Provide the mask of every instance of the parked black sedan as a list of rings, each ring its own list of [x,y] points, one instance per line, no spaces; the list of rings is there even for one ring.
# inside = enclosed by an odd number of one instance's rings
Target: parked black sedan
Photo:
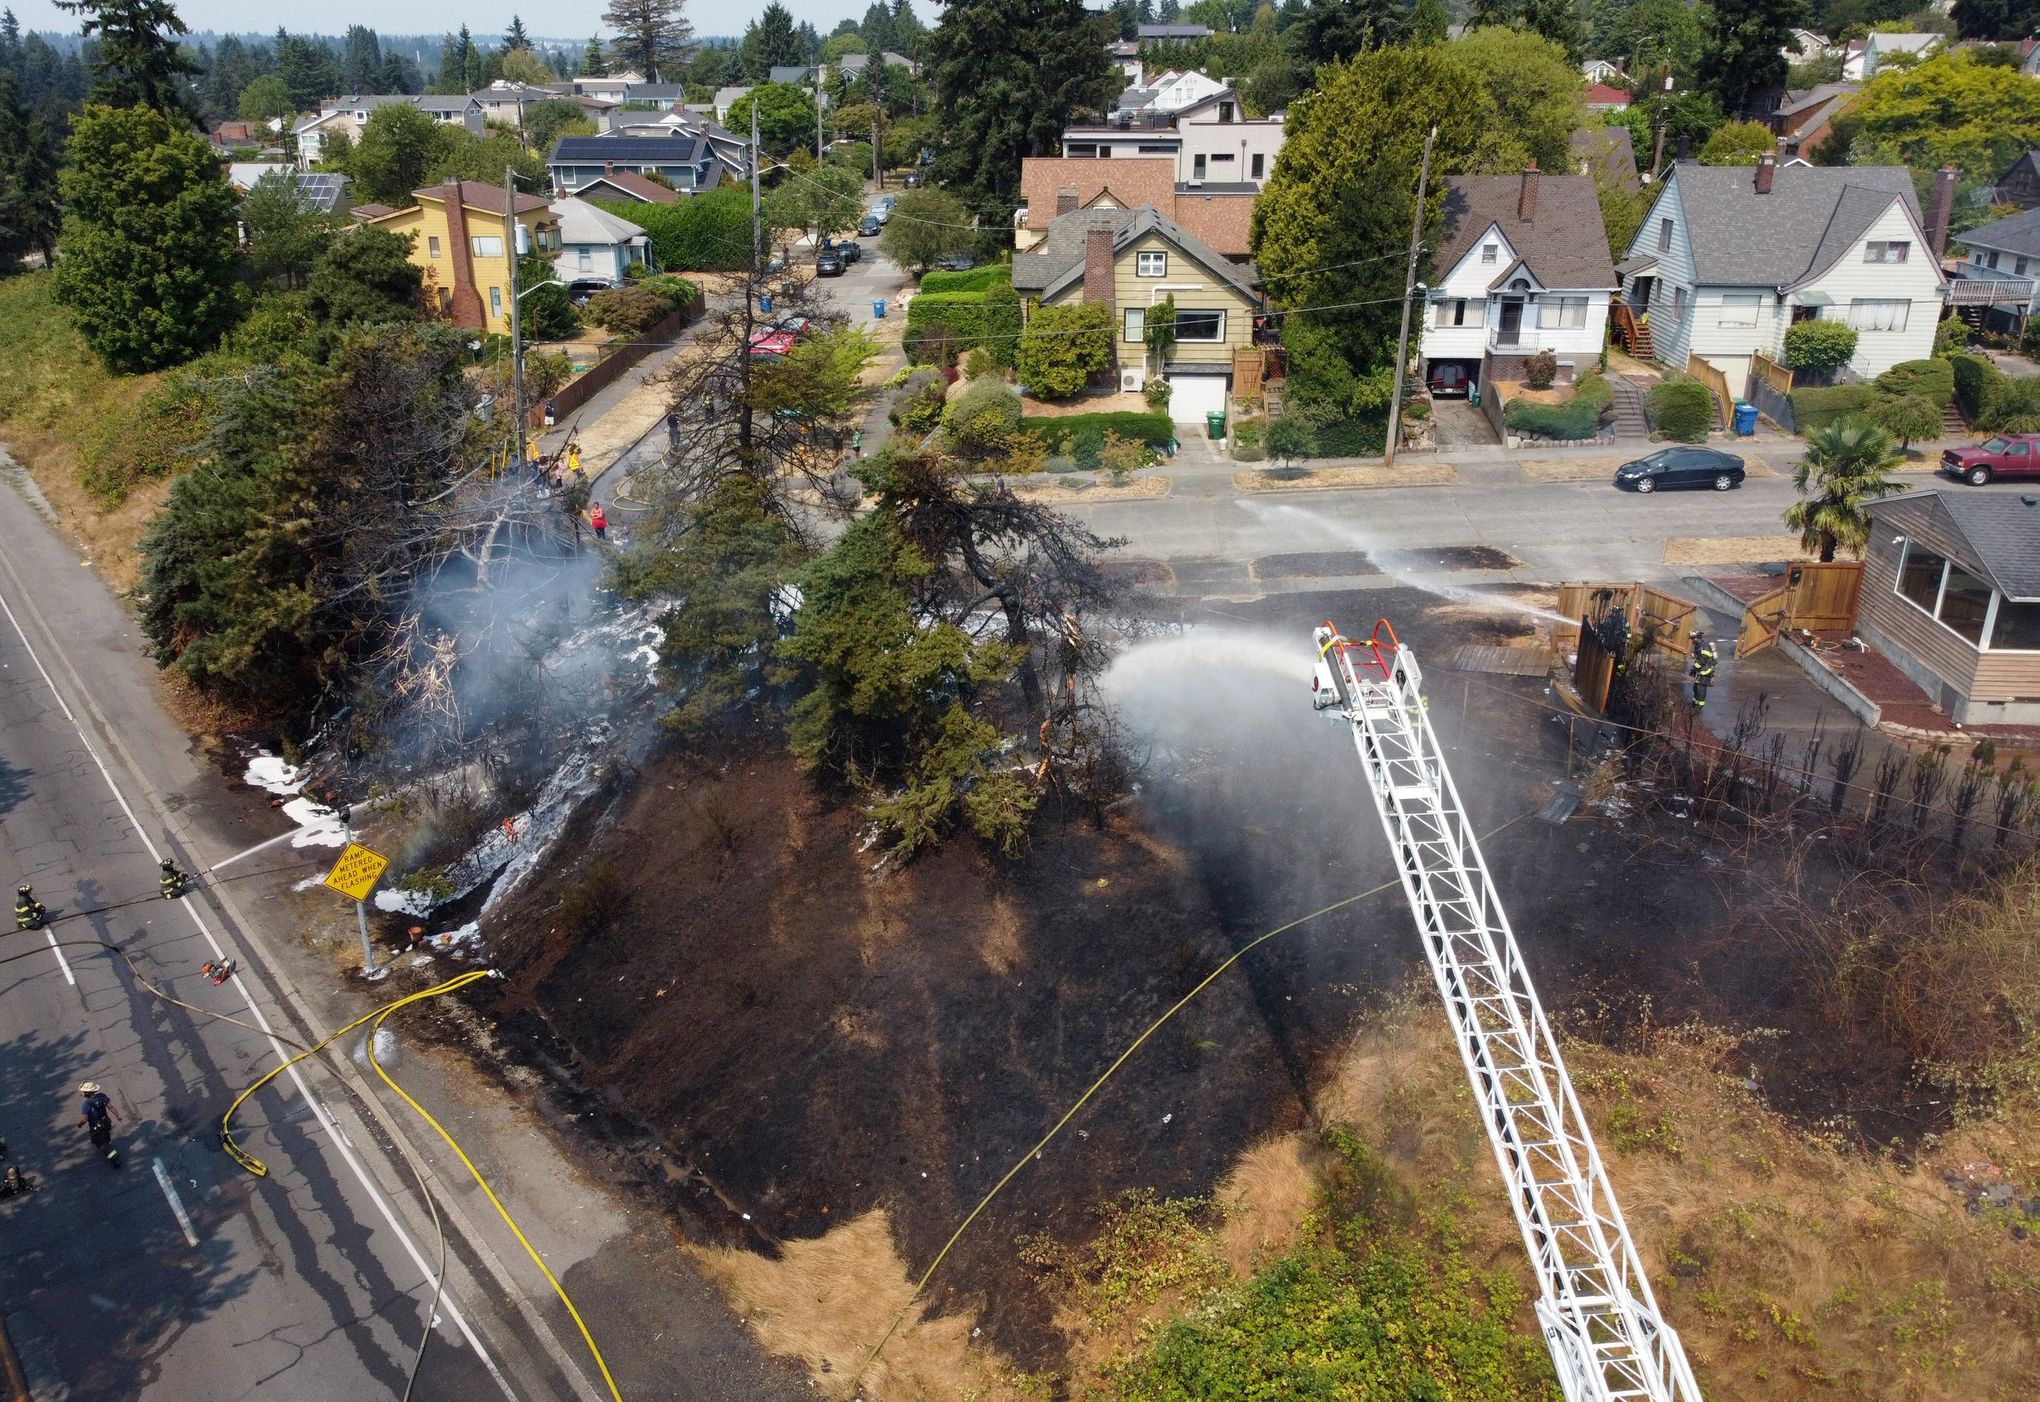
[[[1743,458],[1720,450],[1696,446],[1673,446],[1624,464],[1615,472],[1614,485],[1619,489],[1632,489],[1640,493],[1649,493],[1661,489],[1706,487],[1723,492],[1741,486],[1746,475]]]
[[[842,254],[832,248],[823,248],[817,253],[815,267],[817,276],[841,276],[847,271]]]

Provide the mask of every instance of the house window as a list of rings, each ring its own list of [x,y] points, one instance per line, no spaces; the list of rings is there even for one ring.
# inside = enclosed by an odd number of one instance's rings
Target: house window
[[[2040,602],[2015,602],[2000,597],[1989,644],[1990,649],[1996,651],[2040,651]]]
[[[577,248],[577,268],[581,271],[592,271],[592,249],[585,247]]]
[[[2024,257],[2019,257],[2015,259],[2014,271],[2016,275],[2024,275],[2028,272],[2029,260]]]
[[[1131,345],[1144,342],[1145,309],[1140,307],[1128,307],[1123,311],[1123,340]]]
[[[1658,236],[1658,251],[1662,253],[1669,252],[1672,241],[1674,224],[1672,219],[1666,218],[1660,221]]]
[[[1999,254],[1994,251],[1989,254],[1988,261],[1988,266],[1994,270],[1999,268]]]
[[[1865,263],[1903,264],[1908,261],[1910,246],[1909,241],[1868,241],[1866,245]]]
[[[1971,257],[1972,264],[1979,267],[1984,265],[1985,260],[1982,251],[1978,250],[1972,250]]]
[[[1582,296],[1545,297],[1537,304],[1539,329],[1557,329],[1582,328],[1585,323],[1588,298]]]
[[[1218,120],[1222,123],[1231,123],[1234,119],[1234,104],[1229,101],[1221,101],[1218,107]]]
[[[502,291],[499,286],[491,286],[490,291],[490,298],[492,314],[500,318],[503,310]]]
[[[1906,329],[1910,302],[1906,299],[1857,298],[1850,303],[1849,325],[1859,331],[1886,332],[1901,332]]]
[[[1203,153],[1193,156],[1193,169],[1192,176],[1193,180],[1201,181],[1207,178],[1207,158]]]
[[[1175,323],[1176,339],[1180,342],[1200,342],[1209,343],[1222,342],[1225,338],[1226,313],[1222,310],[1202,310],[1178,309]]]
[[[1941,601],[1937,616],[1949,628],[1973,644],[1980,645],[1992,595],[1991,586],[1962,567],[1951,562],[1943,588]]]
[[[1265,159],[1264,154],[1258,153],[1251,156],[1251,178],[1257,180],[1264,179]]]
[[[1676,285],[1673,289],[1673,312],[1675,321],[1683,321],[1686,314],[1688,295],[1687,289]]]
[[[1723,294],[1718,321],[1720,327],[1754,327],[1757,323],[1760,294]]]
[[[1158,278],[1167,275],[1167,253],[1158,251],[1144,251],[1137,255],[1137,276],[1144,278]]]
[[[499,259],[503,257],[504,248],[503,239],[499,236],[472,236],[471,241],[471,250],[474,257]]]
[[[1941,580],[1947,563],[1945,557],[1923,549],[1916,548],[1908,542],[1901,565],[1896,586],[1897,592],[1931,615],[1934,611],[1938,600]]]
[[[1446,299],[1436,303],[1434,326],[1441,328],[1458,327],[1466,324],[1466,314],[1468,303],[1466,299]]]
[[[441,243],[438,236],[428,236],[428,256],[435,261],[441,257]]]

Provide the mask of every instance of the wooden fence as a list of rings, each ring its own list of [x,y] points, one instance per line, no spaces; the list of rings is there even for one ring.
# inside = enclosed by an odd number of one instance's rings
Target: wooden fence
[[[541,428],[547,402],[553,407],[557,421],[564,424],[568,416],[622,376],[627,370],[677,338],[682,330],[701,316],[705,309],[705,300],[698,289],[694,301],[688,306],[679,308],[566,384],[545,403],[534,404],[529,411],[530,427]],[[534,348],[527,346],[527,354]]]
[[[1836,631],[1854,628],[1863,567],[1861,562],[1798,562],[1789,567],[1783,584],[1746,605],[1738,633],[1736,656],[1742,657],[1774,646],[1779,633],[1795,628],[1817,631]]]
[[[1686,371],[1688,375],[1704,384],[1714,395],[1719,406],[1721,424],[1725,427],[1732,424],[1735,398],[1723,373],[1708,362],[1693,354],[1689,353]]]
[[[1592,582],[1562,583],[1556,612],[1573,621],[1610,606],[1622,609],[1634,635],[1648,634],[1655,648],[1672,656],[1685,657],[1699,619],[1696,606],[1685,599],[1637,582],[1602,583]],[[1581,626],[1574,622],[1554,630],[1557,639],[1577,648]]]
[[[1750,374],[1781,394],[1789,394],[1794,386],[1794,371],[1776,363],[1759,352],[1752,355]]]

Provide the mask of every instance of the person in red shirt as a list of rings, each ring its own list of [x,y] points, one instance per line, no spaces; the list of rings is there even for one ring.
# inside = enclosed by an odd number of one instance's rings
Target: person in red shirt
[[[592,502],[590,512],[590,523],[595,534],[599,540],[606,540],[606,515],[601,504],[597,502]]]

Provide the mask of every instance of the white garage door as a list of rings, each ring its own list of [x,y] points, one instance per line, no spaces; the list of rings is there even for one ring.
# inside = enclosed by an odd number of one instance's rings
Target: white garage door
[[[1179,375],[1170,378],[1172,390],[1169,408],[1172,420],[1178,424],[1203,424],[1207,413],[1223,411],[1226,407],[1229,379],[1226,375]]]

